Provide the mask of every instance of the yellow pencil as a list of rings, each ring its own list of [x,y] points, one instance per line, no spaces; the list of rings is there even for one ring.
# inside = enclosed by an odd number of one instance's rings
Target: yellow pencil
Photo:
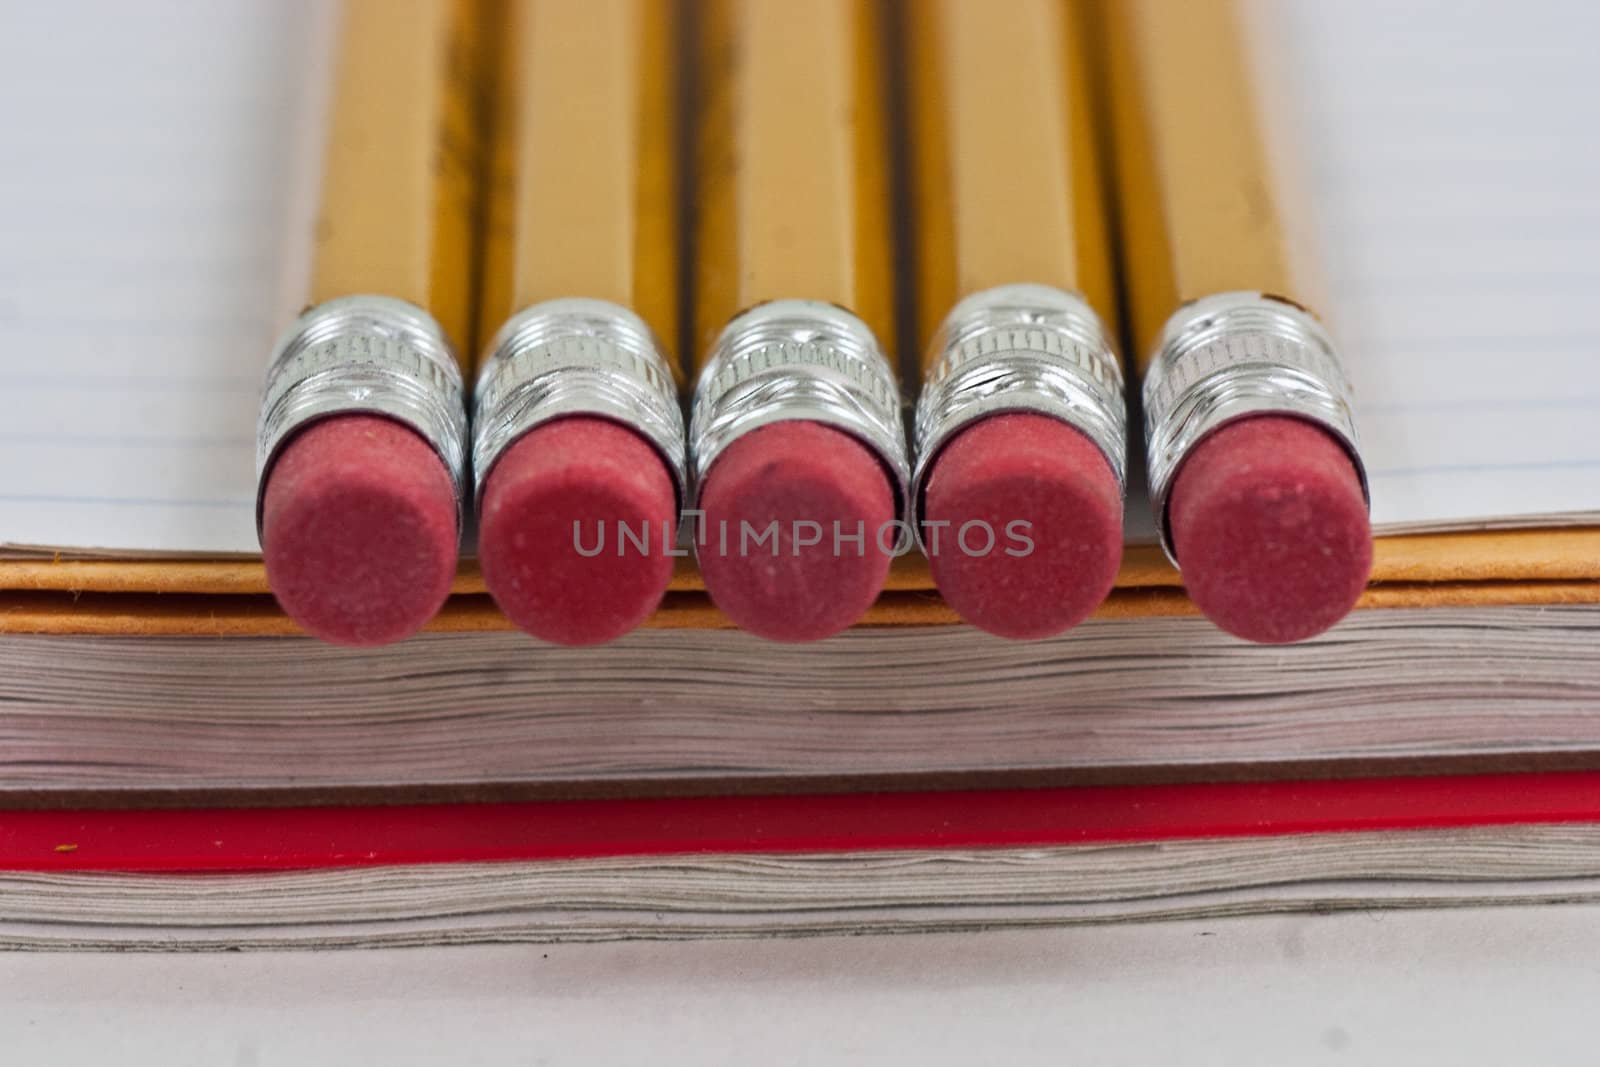
[[[1129,299],[1143,392],[1151,496],[1164,544],[1200,608],[1220,626],[1242,637],[1263,642],[1294,641],[1322,631],[1344,617],[1364,588],[1371,561],[1370,524],[1349,388],[1331,339],[1308,307],[1312,298],[1286,235],[1285,213],[1301,209],[1270,165],[1240,12],[1230,0],[1112,0],[1102,5],[1101,47],[1110,58],[1110,93]]]
[[[677,338],[679,291],[678,58],[673,37],[674,5],[664,0],[514,0],[504,43],[482,323],[489,345],[475,395],[474,461],[479,517],[478,552],[487,586],[509,618],[537,637],[569,644],[591,644],[618,637],[640,623],[659,603],[672,574],[677,514],[684,480],[684,431],[670,346]]]
[[[880,342],[891,341],[892,283],[883,7],[868,0],[713,0],[701,12],[697,174],[696,351],[697,384],[690,437],[700,516],[697,552],[709,595],[740,626],[767,637],[794,641],[824,638],[857,620],[881,590],[891,556],[906,542],[903,515],[908,469],[897,382]]]
[[[1033,638],[1058,633],[1084,619],[1111,590],[1121,558],[1126,416],[1120,363],[1104,321],[1114,316],[1107,217],[1079,8],[1051,0],[926,0],[905,6],[916,259],[924,383],[916,419],[918,529],[941,595],[969,622],[1006,637]]]
[[[486,43],[494,33],[488,5],[470,0],[349,0],[343,12],[309,306],[282,339],[269,369],[258,437],[258,523],[268,578],[279,603],[302,627],[333,642],[367,645],[397,640],[414,632],[441,607],[454,577],[464,488],[466,425],[459,354],[470,351],[488,97]]]

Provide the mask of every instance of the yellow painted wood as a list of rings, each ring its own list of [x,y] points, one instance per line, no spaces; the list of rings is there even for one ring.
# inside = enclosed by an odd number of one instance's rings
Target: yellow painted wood
[[[380,294],[408,300],[432,312],[462,355],[472,352],[478,233],[481,215],[489,85],[488,41],[493,32],[492,4],[476,0],[347,0],[341,21],[325,168],[315,246],[311,300],[315,303],[343,295]]]
[[[1293,203],[1273,179],[1253,69],[1235,0],[1105,0],[1101,8],[1102,47],[1109,60],[1109,85],[1117,171],[1120,226],[1138,367],[1142,373],[1165,321],[1179,305],[1219,291],[1253,290],[1304,303],[1304,288],[1293,267],[1283,214]]]
[[[1082,293],[1103,317],[1115,321],[1105,202],[1090,96],[1092,90],[1076,8],[1053,0],[993,0],[979,5],[962,0],[913,0],[905,7],[918,271],[919,341],[925,362],[937,357],[928,343],[953,304],[969,294],[1004,284],[1030,282]]]
[[[678,60],[673,38],[674,4],[661,0],[512,0],[501,55],[501,89],[497,109],[481,334],[485,340],[511,315],[537,302],[565,297],[601,298],[634,310],[643,316],[670,351],[676,345],[681,251],[678,220]]]
[[[701,13],[697,199],[696,360],[702,364],[715,337],[734,315],[760,302],[789,298],[827,301],[855,311],[892,350],[891,216],[888,201],[885,63],[881,6],[868,0],[711,0]]]

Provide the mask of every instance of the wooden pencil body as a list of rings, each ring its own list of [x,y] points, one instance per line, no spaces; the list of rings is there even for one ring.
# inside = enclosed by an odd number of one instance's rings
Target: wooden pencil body
[[[907,5],[904,19],[910,76],[908,99],[913,143],[912,191],[916,224],[919,346],[926,364],[940,355],[929,344],[947,312],[962,298],[1005,284],[1035,283],[1081,294],[1102,317],[1115,318],[1104,194],[1079,7],[1042,0],[1000,0],[980,5],[957,0],[931,0]]]
[[[1275,644],[1307,638],[1334,624],[1357,602],[1371,568],[1369,502],[1350,385],[1333,339],[1312,311],[1309,275],[1295,269],[1290,219],[1311,207],[1295,201],[1266,139],[1263,93],[1241,12],[1232,0],[1119,0],[1104,7],[1127,282],[1143,401],[1149,492],[1163,546],[1184,569],[1186,587],[1208,617],[1238,637]]]
[[[1078,430],[1107,461],[1110,481],[1102,499],[1118,493],[1125,476],[1127,417],[1120,360],[1108,321],[1115,322],[1101,128],[1097,123],[1083,5],[1036,0],[1003,0],[978,6],[957,0],[928,0],[903,7],[909,71],[907,96],[922,385],[917,405],[913,502],[921,509],[927,480],[946,445],[968,428],[999,414],[1040,416],[1061,425],[1040,432],[1065,435],[1047,451],[1060,456]],[[1064,617],[1041,611],[1036,625],[1045,629]],[[1102,537],[1107,559],[1121,545]],[[998,469],[993,451],[984,469]]]
[[[341,415],[380,417],[411,430],[436,454],[449,476],[458,526],[465,486],[468,447],[463,372],[472,363],[493,75],[488,46],[498,27],[499,6],[492,0],[348,0],[339,29],[308,305],[277,345],[269,362],[257,431],[258,519],[262,526],[270,476],[281,452],[305,427]],[[415,469],[413,461],[396,461],[404,471]]]
[[[477,229],[481,204],[488,98],[486,55],[492,24],[488,5],[476,0],[348,0],[341,25],[329,135],[316,238],[311,303],[357,294],[379,294],[406,300],[432,313],[460,353],[471,352]]]
[[[604,300],[640,313],[664,345],[677,341],[679,263],[676,64],[671,27],[674,5],[660,0],[516,0],[510,6],[501,63],[502,77],[492,170],[481,335],[486,338],[517,311],[543,301],[574,297]]]
[[[695,352],[701,364],[719,333],[738,312],[776,298],[817,300],[847,308],[862,319],[884,343],[892,345],[891,217],[889,211],[881,9],[869,0],[711,0],[702,13],[697,209],[698,218]]]
[[[1136,361],[1143,374],[1167,319],[1180,305],[1217,293],[1253,291],[1302,303],[1302,276],[1294,268],[1285,226],[1283,195],[1270,164],[1241,17],[1233,0],[1113,0],[1101,6],[1110,73],[1110,99],[1117,144],[1118,190]]]

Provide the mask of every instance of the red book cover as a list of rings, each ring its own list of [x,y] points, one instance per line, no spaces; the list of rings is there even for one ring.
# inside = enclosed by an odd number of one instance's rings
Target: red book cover
[[[1218,837],[1600,821],[1600,773],[1577,772],[1006,790],[613,799],[510,803],[278,808],[22,811],[0,813],[0,869],[20,871],[247,871],[435,863],[571,859],[603,856],[1049,846]]]

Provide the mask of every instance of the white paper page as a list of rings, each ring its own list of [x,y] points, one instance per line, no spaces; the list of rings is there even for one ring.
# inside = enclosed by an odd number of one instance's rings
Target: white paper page
[[[1301,158],[1314,245],[1327,281],[1330,320],[1357,390],[1359,427],[1372,485],[1374,521],[1383,531],[1600,519],[1600,318],[1593,313],[1600,284],[1600,83],[1593,42],[1600,39],[1600,6],[1581,0],[1259,0],[1254,9],[1255,43],[1275,98],[1268,105]]]
[[[0,956],[0,1018],[9,1063],[58,1065],[347,1065],[351,1064],[738,1065],[904,1064],[931,1067],[1088,1064],[1369,1065],[1581,1064],[1594,1062],[1593,1004],[1600,991],[1600,905],[1281,916],[965,934],[663,944],[553,945],[175,955],[77,953]]]
[[[322,126],[332,10],[316,0],[181,0],[55,4],[0,0],[0,277],[0,545],[200,554],[255,553],[253,443],[263,370],[272,343],[305,295]]]

